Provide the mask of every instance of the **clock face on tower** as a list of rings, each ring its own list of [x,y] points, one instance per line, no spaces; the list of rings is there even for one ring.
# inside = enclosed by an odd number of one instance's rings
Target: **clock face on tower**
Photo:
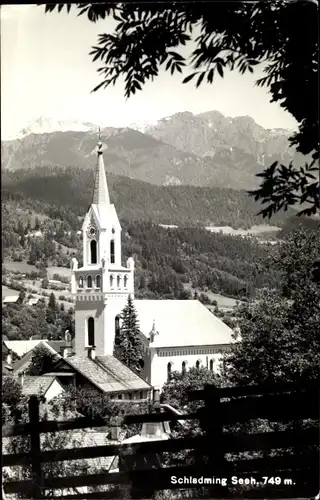
[[[94,226],[90,226],[88,229],[88,235],[90,238],[94,238],[96,236],[97,232],[96,228]]]

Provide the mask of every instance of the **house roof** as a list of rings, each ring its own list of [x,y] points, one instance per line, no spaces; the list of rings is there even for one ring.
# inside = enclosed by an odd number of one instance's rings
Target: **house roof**
[[[167,422],[153,422],[149,423],[143,423],[140,433],[130,437],[124,440],[123,443],[135,443],[149,441],[167,440],[170,439],[170,430],[169,426]]]
[[[61,348],[66,346],[66,344],[65,340],[49,340],[45,339],[44,342],[47,344],[58,353],[60,353],[60,350]],[[74,345],[74,338],[71,343],[72,348]]]
[[[24,371],[28,367],[31,362],[34,352],[35,348],[40,346],[47,349],[50,353],[54,355],[59,354],[58,347],[60,343],[64,346],[64,341],[51,341],[41,340],[39,341],[27,341],[30,342],[35,342],[35,346],[31,349],[18,360],[14,363],[13,368],[15,374]],[[55,348],[51,346],[54,344]],[[19,340],[15,342],[20,342]]]
[[[33,350],[31,350],[24,355],[18,360],[14,363],[13,367],[13,371],[16,375],[17,374],[25,370],[29,365],[32,359],[33,354]]]
[[[10,303],[16,303],[19,299],[19,295],[16,295],[12,296],[7,296],[3,298],[3,304]]]
[[[30,396],[36,394],[40,394],[38,393],[42,392],[44,396],[55,380],[57,380],[55,376],[50,376],[45,375],[41,376],[29,376],[25,377],[24,382],[22,388],[22,394],[26,396]]]
[[[38,304],[38,303],[40,299],[41,298],[30,298],[28,302],[28,305],[34,305]]]
[[[41,344],[41,347],[47,347],[49,351],[53,354],[60,353],[60,348],[66,345],[64,340],[61,340],[33,339],[35,340],[5,340],[4,345],[9,349],[17,354],[21,358],[28,353],[32,352],[35,348]],[[72,345],[75,344],[73,340]]]
[[[83,358],[75,355],[62,359],[85,377],[99,389],[105,392],[123,392],[135,390],[149,390],[151,386],[127,367],[113,356],[97,356],[95,361],[88,357]]]
[[[14,352],[20,357],[21,357],[27,353],[35,347],[41,342],[41,338],[36,340],[9,340],[5,341],[5,343],[6,347]]]
[[[219,345],[232,343],[233,330],[215,316],[202,304],[196,300],[134,300],[134,304],[137,312],[140,325],[141,332],[148,338],[155,320],[155,327],[158,333],[154,338],[153,347],[173,347],[213,345]]]

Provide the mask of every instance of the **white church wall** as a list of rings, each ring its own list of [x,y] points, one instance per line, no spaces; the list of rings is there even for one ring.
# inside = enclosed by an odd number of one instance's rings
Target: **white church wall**
[[[105,350],[104,355],[113,355],[115,335],[116,321],[116,317],[121,314],[123,310],[127,303],[127,296],[124,295],[123,297],[108,299],[106,301],[105,311],[104,332],[104,338]]]
[[[196,366],[198,360],[200,363],[200,367],[205,367],[210,369],[210,361],[213,360],[213,371],[217,372],[219,369],[219,364],[222,354],[217,353],[215,354],[207,354],[179,355],[175,354],[168,356],[169,355],[162,356],[158,354],[151,360],[151,378],[150,382],[152,386],[158,386],[162,388],[167,381],[168,375],[168,363],[171,363],[171,371],[182,371],[182,363],[186,362],[186,370]]]
[[[88,347],[88,337],[87,324],[89,317],[93,317],[95,321],[95,339],[96,355],[104,355],[104,348],[103,335],[99,334],[99,332],[104,332],[104,316],[105,318],[103,303],[102,301],[83,300],[85,301],[77,301],[75,307],[75,329],[76,333],[75,338],[75,352],[80,356],[87,356]]]

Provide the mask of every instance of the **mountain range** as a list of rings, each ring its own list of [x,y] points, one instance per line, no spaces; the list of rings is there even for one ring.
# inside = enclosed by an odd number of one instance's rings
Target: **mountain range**
[[[160,120],[154,124],[137,124],[124,128],[106,127],[101,129],[101,137],[104,147],[105,166],[108,172],[157,185],[186,185],[241,189],[251,189],[259,185],[257,174],[276,160],[287,164],[292,160],[299,165],[303,157],[289,147],[288,138],[293,131],[278,129],[264,129],[249,116],[232,118],[226,117],[217,110],[195,115],[189,112],[178,113]],[[89,123],[55,121],[45,118],[41,118],[23,129],[16,139],[1,141],[2,169],[11,171],[50,166],[62,167],[69,166],[79,169],[92,169],[96,160],[97,126]]]

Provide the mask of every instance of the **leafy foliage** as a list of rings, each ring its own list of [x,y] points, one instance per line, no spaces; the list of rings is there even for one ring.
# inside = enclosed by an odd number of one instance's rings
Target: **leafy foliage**
[[[160,67],[164,67],[166,71],[183,73],[187,65],[186,59],[176,51],[190,42],[195,29],[199,29],[200,33],[195,39],[196,47],[191,54],[190,63],[196,71],[185,78],[182,82],[187,83],[196,77],[196,87],[206,80],[210,85],[218,74],[222,78],[226,70],[238,70],[242,75],[247,71],[253,73],[256,66],[263,63],[265,76],[257,81],[257,85],[267,87],[272,97],[272,102],[277,102],[294,116],[300,128],[290,139],[291,145],[297,145],[297,150],[306,155],[313,152],[313,159],[319,159],[318,88],[318,68],[317,3],[285,0],[274,0],[270,2],[229,2],[213,5],[205,3],[175,3],[174,9],[165,4],[75,4],[80,16],[86,14],[92,23],[111,15],[117,23],[115,33],[99,35],[98,43],[92,50],[93,61],[101,60],[103,64],[98,70],[103,79],[92,91],[114,85],[124,76],[126,98],[137,92],[148,81],[158,76]],[[266,179],[259,190],[253,193],[256,198],[271,204],[261,212],[269,217],[283,206],[290,205],[293,201],[303,203],[311,199],[310,213],[315,213],[319,208],[319,181],[312,173],[312,164],[307,167],[305,173],[289,167],[281,166],[275,175],[265,171]],[[70,4],[51,4],[46,6],[46,12],[52,12],[57,6],[60,12],[65,5],[70,11]],[[283,189],[282,181],[288,189]]]
[[[21,401],[22,397],[21,385],[19,383],[13,376],[9,375],[7,376],[3,376],[1,387],[2,391],[2,403],[8,410],[9,412],[3,411],[2,418],[2,424],[4,424],[8,418],[11,413]]]
[[[9,340],[28,340],[32,337],[55,340],[61,339],[67,329],[74,335],[74,324],[73,309],[71,308],[67,311],[60,307],[56,315],[55,323],[51,322],[51,309],[46,306],[45,302],[40,301],[37,305],[33,306],[13,304],[9,304],[3,308],[2,319],[2,328],[3,334],[7,335]]]
[[[58,357],[51,353],[44,347],[40,346],[35,348],[33,354],[30,364],[26,371],[26,375],[36,376],[40,376],[53,371],[56,363],[58,361]]]
[[[270,290],[262,290],[256,299],[240,306],[236,314],[238,319],[242,340],[233,345],[230,353],[225,355],[224,366],[224,373],[228,380],[235,384],[264,384],[282,382],[293,382],[301,380],[319,379],[320,373],[320,340],[319,335],[320,313],[320,290],[319,283],[313,280],[312,268],[315,256],[319,256],[320,240],[320,232],[298,230],[289,236],[279,250],[278,265],[281,269],[281,281],[282,287],[280,291]]]
[[[88,473],[89,462],[85,460],[73,460],[48,463],[42,463],[42,467],[43,477],[47,479],[60,477],[84,475]],[[68,448],[76,448],[80,446],[78,441],[73,438],[73,433],[69,431],[60,431],[58,432],[48,433],[41,436],[41,447],[42,451],[60,450]],[[49,403],[44,407],[40,406],[40,420],[50,420],[52,419],[61,420],[73,418],[74,414],[64,410],[60,404],[59,397]],[[5,445],[3,442],[3,449],[6,453],[10,454],[29,453],[31,444],[29,436],[18,436],[11,438],[5,438]],[[9,480],[29,480],[32,478],[31,465],[22,465],[24,466],[11,468],[9,479],[8,472],[4,469],[3,479],[4,483]],[[15,418],[11,417],[7,420],[7,424],[18,423],[24,423],[28,422],[28,398],[22,398],[15,412]],[[19,498],[31,498],[26,492],[19,494]],[[92,471],[99,473],[99,465],[97,465],[97,470]],[[53,489],[48,491],[53,495]],[[72,487],[71,491],[76,492]]]
[[[139,322],[133,300],[129,293],[127,303],[121,314],[121,325],[116,332],[114,347],[115,356],[128,367],[137,373],[140,373],[142,367],[141,362],[143,357],[142,346],[142,342],[140,338],[140,333]]]
[[[287,166],[275,162],[268,168],[257,176],[264,179],[259,189],[254,190],[249,192],[254,196],[256,201],[260,199],[262,203],[271,202],[267,208],[261,210],[258,215],[262,214],[271,218],[272,214],[282,210],[287,210],[289,206],[299,204],[307,206],[299,212],[299,215],[305,215],[309,216],[317,214],[320,208],[320,203],[319,192],[320,187],[319,182],[319,163],[314,160],[309,164],[307,163],[299,170],[295,168],[292,163]]]
[[[177,409],[185,412],[190,411],[194,411],[203,404],[200,402],[189,402],[188,397],[188,393],[192,390],[199,390],[203,389],[205,385],[212,384],[216,385],[219,381],[219,377],[213,372],[204,367],[192,367],[184,372],[173,371],[170,378],[164,385],[161,394],[161,403],[168,403]]]

